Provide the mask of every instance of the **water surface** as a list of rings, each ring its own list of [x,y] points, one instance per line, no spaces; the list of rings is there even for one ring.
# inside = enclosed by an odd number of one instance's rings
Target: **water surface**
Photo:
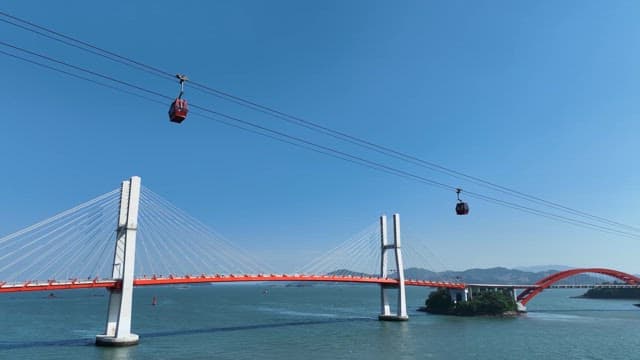
[[[423,304],[428,289],[408,288],[409,322],[378,322],[379,289],[372,285],[292,287],[263,285],[229,285],[217,284],[184,288],[173,287],[135,288],[133,330],[142,337],[139,346],[118,349],[94,347],[94,335],[103,332],[108,297],[105,290],[58,291],[52,299],[46,293],[0,294],[0,359],[311,359],[613,359],[629,359],[640,346],[640,309],[633,306],[631,300],[574,299],[582,290],[548,290],[529,303],[529,314],[516,318],[465,318],[431,315],[415,311]],[[150,305],[155,295],[158,301],[156,306]]]

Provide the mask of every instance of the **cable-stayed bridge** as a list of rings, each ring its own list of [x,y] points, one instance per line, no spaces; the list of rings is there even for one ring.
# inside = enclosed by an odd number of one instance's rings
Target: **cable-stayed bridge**
[[[392,231],[388,231],[385,217],[297,271],[285,274],[272,271],[269,266],[254,258],[211,229],[142,185],[139,177],[132,177],[116,189],[26,228],[0,238],[0,293],[98,288],[107,288],[110,294],[105,333],[96,337],[96,343],[102,345],[130,345],[138,342],[138,336],[131,333],[132,295],[134,286],[151,286],[206,283],[270,282],[322,282],[371,284],[381,286],[379,320],[408,320],[405,286],[447,288],[458,301],[466,301],[477,289],[509,288],[521,308],[542,291],[569,277],[585,273],[599,274],[621,280],[628,286],[639,286],[640,279],[625,273],[605,268],[573,269],[553,274],[533,284],[515,285],[466,284],[458,280],[436,279],[405,279],[404,270],[407,266],[424,267],[427,262],[420,249],[401,245],[400,220],[397,214],[393,216]],[[516,296],[516,289],[524,290]]]

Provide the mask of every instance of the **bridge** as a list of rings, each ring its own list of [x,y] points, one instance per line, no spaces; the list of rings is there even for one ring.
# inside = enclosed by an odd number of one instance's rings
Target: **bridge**
[[[244,271],[239,269],[261,269],[260,265],[249,264],[247,258],[226,241],[216,241],[204,225],[190,218],[165,200],[142,187],[139,176],[122,182],[120,188],[0,239],[0,293],[8,293],[103,288],[110,293],[104,334],[96,335],[96,345],[121,346],[138,344],[138,335],[131,332],[133,287],[207,283],[271,282],[318,282],[367,284],[380,286],[380,312],[378,318],[382,321],[408,321],[405,287],[412,286],[449,289],[453,298],[463,302],[474,296],[474,292],[506,288],[511,290],[520,310],[526,311],[526,304],[546,289],[556,286],[559,281],[583,273],[601,274],[621,280],[630,287],[640,286],[640,278],[619,271],[601,268],[573,269],[553,274],[533,284],[517,285],[470,284],[440,280],[405,279],[399,214],[393,215],[393,235],[389,240],[386,216],[381,216],[375,229],[346,242],[311,264],[307,271],[285,274],[272,272]],[[357,268],[363,262],[371,263],[372,258],[378,271],[349,271],[336,269]],[[107,223],[117,220],[115,232]],[[139,217],[141,206],[150,212]],[[149,260],[165,260],[168,264],[158,264]],[[365,250],[375,241],[374,250]],[[136,261],[136,252],[144,256]],[[207,271],[216,267],[224,271]],[[138,234],[143,241],[137,246]],[[335,261],[344,257],[344,262],[340,264]]]
[[[586,269],[572,269],[556,273],[548,276],[540,280],[533,285],[527,288],[517,296],[517,302],[523,306],[524,306],[536,296],[546,289],[558,282],[566,278],[584,273],[588,273],[606,275],[622,281],[630,286],[636,286],[640,285],[640,278],[620,271],[603,268],[588,268]]]
[[[525,312],[527,303],[546,289],[554,288],[559,289],[584,288],[588,289],[595,288],[640,288],[640,278],[630,274],[615,270],[604,268],[577,268],[558,272],[550,275],[538,281],[534,284],[513,284],[509,285],[501,284],[465,284],[463,291],[456,287],[452,292],[453,296],[457,295],[459,299],[465,301],[471,298],[474,293],[485,291],[502,291],[507,290],[512,293],[516,302],[519,311]],[[572,284],[558,283],[563,280],[581,274],[588,274],[605,275],[614,279],[620,280],[625,284],[615,283],[593,284]],[[523,290],[519,293],[516,293],[517,290]]]
[[[399,279],[368,276],[336,275],[275,274],[237,275],[232,274],[226,275],[219,274],[211,275],[202,274],[198,276],[189,275],[161,277],[155,276],[148,278],[134,278],[133,287],[144,286],[175,285],[205,283],[227,283],[250,282],[320,282],[343,283],[356,283],[386,285],[398,286]],[[37,282],[27,281],[20,283],[0,283],[0,293],[7,293],[41,291],[49,291],[79,289],[95,288],[118,289],[122,287],[122,282],[115,279],[102,279],[95,278],[87,280],[70,279],[65,281],[49,280],[45,282]],[[455,289],[464,289],[466,284],[453,282],[405,279],[404,284],[408,286],[416,286]]]
[[[640,285],[633,285],[613,283],[606,283],[602,284],[557,284],[549,286],[550,289],[591,289],[598,288],[611,289],[634,288],[640,288]]]

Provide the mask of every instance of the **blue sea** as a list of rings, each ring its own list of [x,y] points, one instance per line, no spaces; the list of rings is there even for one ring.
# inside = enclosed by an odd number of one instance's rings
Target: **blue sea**
[[[140,335],[140,345],[124,348],[101,348],[93,345],[95,335],[103,332],[108,296],[105,289],[60,291],[50,298],[48,293],[0,294],[0,359],[311,359],[605,359],[609,360],[640,358],[640,310],[629,300],[596,300],[575,298],[582,290],[548,290],[530,302],[528,314],[515,318],[461,318],[426,314],[416,311],[423,303],[430,289],[408,287],[409,322],[381,322],[377,320],[379,309],[379,288],[371,285],[322,285],[306,287],[287,287],[281,284],[226,285],[216,284],[203,286],[135,288],[133,331]],[[151,305],[154,295],[158,305]]]

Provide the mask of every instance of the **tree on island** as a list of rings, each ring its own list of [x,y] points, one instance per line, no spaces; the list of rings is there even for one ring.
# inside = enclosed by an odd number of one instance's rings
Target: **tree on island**
[[[586,293],[579,297],[587,298],[602,299],[633,299],[635,300],[640,299],[640,288],[609,288],[604,287],[600,288],[595,288],[589,289]]]
[[[454,314],[455,304],[452,300],[448,289],[444,288],[439,288],[438,290],[431,292],[425,302],[425,311],[429,313],[440,314]]]
[[[431,293],[425,303],[426,306],[425,311],[430,313],[465,316],[482,315],[503,315],[506,313],[513,313],[517,311],[517,307],[515,301],[511,296],[500,291],[495,292],[489,291],[476,294],[469,301],[453,302],[447,289],[442,288]]]

